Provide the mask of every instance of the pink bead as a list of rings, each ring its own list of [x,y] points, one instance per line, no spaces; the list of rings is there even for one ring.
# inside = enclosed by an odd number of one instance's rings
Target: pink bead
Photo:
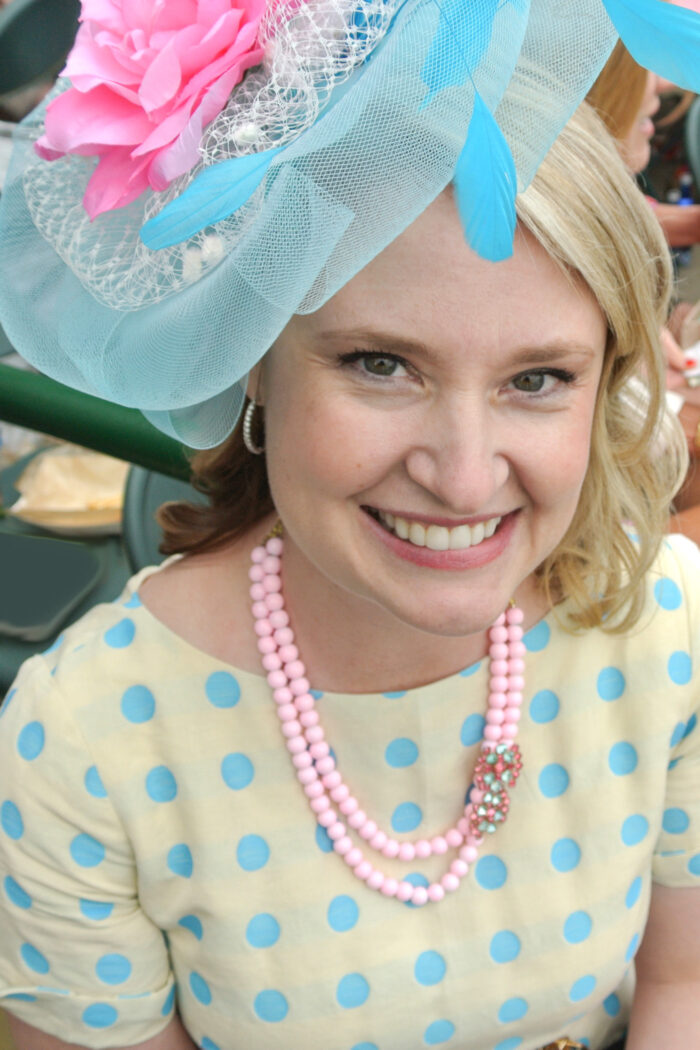
[[[370,875],[367,881],[367,885],[374,890],[381,890],[385,881],[385,875],[380,871],[375,869]]]
[[[262,560],[262,567],[264,572],[268,574],[279,574],[281,569],[281,562],[279,557],[269,554]]]
[[[306,742],[303,737],[299,736],[287,740],[286,745],[289,752],[293,754],[297,754],[306,751]]]
[[[507,624],[522,624],[524,617],[522,610],[516,606],[517,607],[509,607],[506,611],[505,616]]]
[[[405,841],[400,843],[398,855],[400,861],[409,862],[415,859],[415,848],[413,843]]]
[[[310,682],[304,677],[300,677],[290,681],[289,687],[295,696],[300,696],[309,693],[310,689]]]
[[[378,830],[369,841],[370,847],[380,852],[386,843],[388,838],[386,834],[383,830]]]
[[[385,877],[380,893],[388,897],[393,897],[397,894],[399,883],[397,879],[392,877]]]
[[[512,625],[507,628],[508,634],[508,640],[511,642],[521,641],[523,637],[523,630],[521,626],[517,625]]]
[[[274,690],[273,695],[275,702],[280,705],[290,703],[293,699],[293,695],[286,685]]]
[[[415,886],[411,896],[411,902],[417,906],[422,906],[426,904],[428,900],[428,891],[426,887],[422,886]]]
[[[342,856],[350,852],[353,847],[351,839],[346,835],[334,842],[334,850]]]
[[[302,769],[310,768],[312,764],[312,758],[306,749],[304,751],[294,755],[292,759],[295,768]]]
[[[458,879],[466,876],[469,869],[467,862],[460,858],[453,861],[450,867],[450,872],[455,875]]]
[[[337,815],[331,806],[329,808],[319,813],[317,817],[318,823],[325,828],[327,828],[334,824],[337,820]]]
[[[263,601],[266,595],[266,592],[262,584],[256,582],[251,585],[249,589],[249,595],[253,601]]]
[[[508,629],[504,626],[493,626],[489,632],[489,638],[491,642],[495,644],[504,643],[508,640]]]
[[[261,662],[264,670],[268,671],[279,670],[282,666],[282,662],[276,652],[271,652],[264,655]]]
[[[336,770],[334,770],[329,773],[323,775],[323,781],[324,785],[329,791],[339,786],[342,782],[342,778],[340,772]]]
[[[522,674],[525,669],[525,662],[520,658],[515,658],[507,661],[509,674]]]
[[[357,800],[354,796],[350,796],[346,799],[342,800],[339,806],[340,812],[345,816],[350,816],[359,809],[359,804]]]
[[[283,550],[283,541],[281,537],[273,536],[267,540],[265,549],[268,554],[280,557]]]
[[[470,801],[473,805],[477,805],[483,801],[484,793],[481,789],[474,787],[471,792],[470,797]]]
[[[251,553],[251,560],[255,563],[261,563],[267,555],[267,552],[264,546],[260,545],[254,548]]]
[[[321,726],[317,725],[318,726],[311,727],[305,732],[306,739],[311,746],[324,740],[324,732]]]
[[[510,677],[510,687],[511,691],[523,691],[525,684],[524,679],[522,675],[514,675]]]
[[[297,659],[300,654],[296,645],[291,644],[289,645],[281,646],[279,650],[279,656],[284,663],[288,663]],[[272,623],[272,618],[270,618]]]
[[[267,678],[268,683],[272,689],[279,688],[287,684],[287,680],[286,676],[282,670],[277,670],[268,673]]]
[[[444,855],[448,850],[448,844],[446,838],[439,835],[432,838],[431,843],[432,853],[438,855]]]
[[[460,833],[464,836],[468,833],[469,825],[468,819],[466,817],[462,817],[457,823],[457,828]],[[468,807],[470,812],[471,812],[471,807]]]
[[[257,641],[257,647],[260,653],[264,655],[276,653],[276,644],[273,638],[267,636],[265,637],[259,637]]]
[[[370,819],[365,819],[358,830],[361,837],[366,840],[371,839],[378,829],[376,822]]]
[[[500,740],[501,736],[501,728],[498,726],[490,725],[486,725],[484,731],[484,739],[496,742]]]
[[[284,645],[293,644],[294,638],[293,631],[288,627],[275,628],[274,637],[276,644],[280,647]]]
[[[269,610],[266,602],[262,601],[253,602],[252,609],[253,616],[257,619],[260,618],[264,618],[268,616]]]
[[[505,693],[499,692],[490,692],[488,698],[488,704],[489,708],[504,708],[507,704],[507,697]]]
[[[270,612],[274,612],[284,607],[284,596],[278,592],[276,593],[272,593],[266,594],[265,601],[267,608]]]
[[[305,666],[301,660],[293,660],[288,663],[285,668],[289,680],[298,679],[305,675],[306,671]]]
[[[345,825],[341,822],[336,820],[337,821],[328,828],[328,835],[332,840],[336,841],[343,837],[346,833]]]
[[[494,707],[488,710],[486,716],[486,723],[494,725],[501,725],[505,719],[504,710]]]
[[[319,775],[323,776],[334,771],[335,767],[335,761],[332,756],[329,755],[324,758],[318,760],[316,764],[316,769]]]
[[[306,728],[317,725],[319,722],[319,716],[317,710],[309,710],[302,713],[299,718],[300,723]]]
[[[509,691],[506,695],[508,706],[520,706],[523,701],[523,695],[521,691]]]
[[[322,793],[324,789],[321,783],[320,785],[316,771],[313,767],[306,767],[298,770],[297,774],[297,778],[301,784],[319,783]]]
[[[295,706],[299,712],[303,712],[310,711],[315,709],[315,702],[313,697],[308,692],[299,696],[294,697]]]
[[[526,645],[522,642],[511,642],[509,648],[509,658],[513,659],[518,658],[523,658],[526,652]]]
[[[505,719],[507,723],[518,723],[521,717],[522,711],[521,713],[520,707],[514,706],[516,707],[509,707],[505,709]]]
[[[281,721],[286,722],[295,720],[297,716],[297,710],[294,704],[291,703],[285,704],[277,706],[277,714]]]
[[[498,617],[493,623],[492,627],[500,627],[506,623],[506,619],[505,612],[502,612]]]
[[[360,880],[366,881],[373,872],[374,871],[373,867],[369,861],[364,858],[354,869],[355,874]]]
[[[330,752],[330,748],[328,744],[325,740],[320,740],[313,743],[309,749],[309,751],[313,759],[316,760],[326,757]]]
[[[497,675],[493,675],[490,680],[489,686],[491,692],[504,692],[508,689],[509,683],[507,676]]]
[[[248,571],[248,575],[249,579],[253,582],[259,582],[263,581],[265,574],[260,564],[253,564]]]
[[[364,859],[362,852],[358,847],[353,847],[344,857],[346,863],[353,869],[357,867]]]
[[[348,823],[353,829],[357,830],[362,827],[366,820],[366,813],[361,809],[359,809],[348,818]]]
[[[457,828],[451,828],[446,833],[445,837],[449,847],[453,848],[457,848],[461,846],[463,842],[463,836]]]
[[[289,623],[289,614],[282,608],[268,614],[270,622],[275,629],[282,629],[288,627]]]
[[[454,892],[459,888],[460,880],[454,873],[448,872],[441,878],[441,884],[446,892]]]
[[[509,660],[498,659],[490,661],[490,672],[494,675],[507,675],[509,672]]]
[[[517,735],[518,729],[517,725],[507,721],[501,728],[501,740],[514,740]]]
[[[431,902],[439,902],[445,897],[445,891],[443,887],[440,883],[431,883],[427,890],[428,898]]]
[[[302,728],[299,722],[295,720],[282,723],[281,727],[283,735],[288,738],[296,737],[299,736],[305,744],[304,738],[301,736]]]
[[[323,795],[311,800],[310,805],[312,810],[318,815],[330,809],[330,803],[328,799],[325,795]]]
[[[325,794],[323,786],[318,779],[304,785],[304,791],[308,799],[313,799],[318,798]]]
[[[495,643],[490,645],[489,652],[490,657],[494,659],[507,659],[509,655],[509,647],[504,643]]]
[[[420,839],[415,844],[415,848],[416,856],[420,859],[425,859],[432,854],[432,848],[430,842],[425,839]]]
[[[281,591],[282,587],[281,578],[277,575],[266,575],[262,581],[262,585],[265,593],[273,593]]]
[[[474,863],[478,857],[478,849],[473,845],[470,844],[466,845],[460,850],[459,859],[468,864]]]
[[[330,795],[334,802],[339,803],[348,798],[350,794],[348,787],[343,783],[330,790]]]
[[[405,881],[399,883],[396,894],[398,900],[405,903],[411,900],[414,888],[412,884]]]
[[[389,859],[392,859],[397,857],[399,853],[400,845],[398,841],[392,838],[388,838],[381,851],[384,856]]]

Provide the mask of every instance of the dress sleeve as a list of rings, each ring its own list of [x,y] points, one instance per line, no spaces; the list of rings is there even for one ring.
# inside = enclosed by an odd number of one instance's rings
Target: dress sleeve
[[[66,1041],[93,1048],[128,1046],[151,1038],[166,1026],[172,1016],[175,992],[168,951],[163,934],[140,909],[135,864],[129,840],[105,790],[100,775],[66,701],[41,656],[27,662],[0,710],[0,1005],[29,1024]]]
[[[685,537],[674,537],[673,547],[678,553],[675,582],[670,573],[656,584],[660,602],[683,603],[686,610],[687,631],[683,637],[675,637],[663,656],[668,670],[669,694],[658,698],[660,703],[675,703],[677,707],[676,720],[670,735],[668,768],[662,825],[653,861],[653,878],[655,882],[670,887],[700,887],[700,728],[698,722],[700,708],[700,550]]]

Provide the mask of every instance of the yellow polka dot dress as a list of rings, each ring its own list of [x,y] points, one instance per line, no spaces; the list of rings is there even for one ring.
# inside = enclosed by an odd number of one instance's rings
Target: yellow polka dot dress
[[[232,669],[189,645],[156,621],[138,599],[139,576],[117,603],[95,608],[44,654],[26,663],[0,711],[0,1004],[28,1022],[69,1042],[96,1048],[139,1044],[166,1026],[176,1005],[193,1041],[204,1050],[396,1050],[533,1050],[564,1033],[596,1050],[611,1044],[625,1026],[633,987],[634,957],[643,933],[652,879],[669,886],[700,886],[700,732],[696,727],[700,552],[681,537],[667,541],[647,583],[647,601],[640,624],[625,636],[593,631],[572,638],[551,614],[526,634],[526,687],[519,738],[524,760],[507,823],[485,841],[479,859],[455,893],[420,909],[375,893],[354,878],[312,816],[282,739],[273,699],[264,677]],[[402,838],[431,837],[455,822],[465,802],[484,724],[489,671],[485,663],[413,691],[366,695],[315,694],[326,734],[352,791],[381,826]],[[381,860],[387,873],[424,885],[443,874],[444,856],[421,861]]]

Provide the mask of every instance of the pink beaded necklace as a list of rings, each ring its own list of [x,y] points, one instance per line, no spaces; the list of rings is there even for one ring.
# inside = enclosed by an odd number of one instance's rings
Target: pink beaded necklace
[[[485,728],[469,801],[456,825],[434,838],[400,842],[383,831],[366,813],[343,780],[325,736],[284,605],[280,572],[283,541],[276,528],[264,544],[251,551],[250,594],[262,664],[275,700],[283,734],[299,780],[319,824],[326,829],[335,850],[359,879],[381,894],[418,905],[442,900],[446,893],[455,891],[477,857],[485,834],[491,834],[506,819],[510,804],[509,791],[515,784],[523,764],[516,740],[524,680],[523,611],[511,606],[489,629],[490,683]],[[370,862],[348,834],[350,828],[375,852],[407,862],[457,850],[458,854],[443,877],[426,888],[388,876]]]

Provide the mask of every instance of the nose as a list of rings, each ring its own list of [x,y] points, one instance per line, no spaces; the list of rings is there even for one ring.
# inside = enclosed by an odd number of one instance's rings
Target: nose
[[[504,421],[498,418],[488,404],[481,403],[475,398],[464,396],[434,404],[422,422],[405,459],[406,470],[412,481],[431,494],[442,507],[457,515],[468,516],[490,510],[504,510],[496,503],[512,471],[507,451],[507,433],[504,429]]]

